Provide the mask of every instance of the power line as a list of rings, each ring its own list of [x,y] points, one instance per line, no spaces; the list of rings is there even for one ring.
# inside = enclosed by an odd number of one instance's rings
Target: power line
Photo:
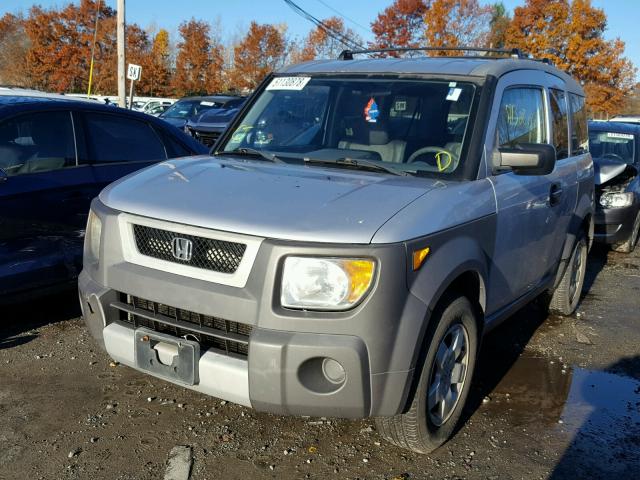
[[[302,17],[307,19],[327,33],[330,37],[351,49],[363,49],[364,47],[343,34],[331,28],[323,22],[312,15],[300,7],[291,0],[284,0],[286,4]]]
[[[317,1],[332,11],[340,17],[346,20],[357,26],[368,33],[370,33],[370,28],[364,26],[353,19],[343,14],[339,11],[323,0],[315,0]]]

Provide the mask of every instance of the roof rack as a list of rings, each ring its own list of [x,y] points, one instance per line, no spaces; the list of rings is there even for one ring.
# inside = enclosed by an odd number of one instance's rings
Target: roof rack
[[[398,52],[431,51],[451,51],[474,52],[493,53],[506,54],[513,58],[524,59],[530,58],[520,50],[516,48],[510,49],[502,49],[471,47],[395,47],[393,48],[372,49],[354,50],[343,50],[338,57],[339,60],[353,60],[353,56],[357,54],[368,54],[377,53]],[[484,57],[487,58],[497,58],[495,57]]]

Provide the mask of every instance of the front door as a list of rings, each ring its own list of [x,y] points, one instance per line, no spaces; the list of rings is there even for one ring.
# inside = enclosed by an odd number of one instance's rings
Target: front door
[[[537,288],[554,275],[557,267],[571,214],[575,207],[576,189],[576,168],[556,146],[557,151],[560,155],[553,172],[542,176],[517,174],[511,171],[493,171],[490,179],[494,186],[497,205],[497,227],[494,260],[490,275],[491,286],[489,290],[488,309],[495,311],[513,300]],[[505,77],[496,93],[497,107],[493,132],[494,150],[502,146],[516,148],[519,144],[532,143],[553,144],[553,125],[555,121],[552,114],[548,85],[551,81],[544,72],[517,72]]]
[[[6,174],[0,182],[0,295],[40,287],[73,279],[80,270],[83,240],[87,214],[91,197],[90,192],[94,180],[89,166],[78,165],[72,117],[70,111],[49,111],[23,114],[0,122],[0,166]]]

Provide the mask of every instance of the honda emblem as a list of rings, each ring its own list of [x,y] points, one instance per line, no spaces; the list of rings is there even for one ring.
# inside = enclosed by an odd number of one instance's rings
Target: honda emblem
[[[193,246],[193,242],[189,239],[178,237],[174,237],[172,240],[172,253],[173,257],[179,260],[184,261],[190,261],[192,257]]]

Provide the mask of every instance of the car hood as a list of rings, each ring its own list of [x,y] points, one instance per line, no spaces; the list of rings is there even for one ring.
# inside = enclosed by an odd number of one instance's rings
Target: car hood
[[[422,178],[389,176],[385,174],[333,169],[315,166],[271,164],[265,161],[203,156],[164,161],[114,183],[101,192],[100,199],[108,207],[133,214],[212,229],[271,238],[301,241],[369,244],[377,230],[400,210],[435,187],[436,181]]]
[[[594,159],[595,179],[595,185],[601,185],[606,183],[618,176],[626,170],[629,165],[613,160],[601,158]]]
[[[178,118],[166,117],[161,116],[158,118],[160,118],[166,122],[178,128],[182,128],[187,123],[187,119],[182,118]]]

